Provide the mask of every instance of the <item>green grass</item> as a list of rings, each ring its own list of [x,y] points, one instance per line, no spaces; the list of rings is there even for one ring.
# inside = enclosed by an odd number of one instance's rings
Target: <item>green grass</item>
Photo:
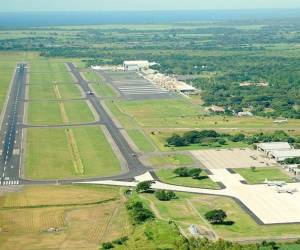
[[[53,85],[47,84],[35,84],[29,86],[29,99],[56,99],[55,93],[54,93],[53,89]]]
[[[30,72],[30,81],[29,79],[30,84],[56,84],[73,83],[74,81],[72,78],[72,77],[69,72],[65,71],[61,71],[55,72],[48,71],[40,73]]]
[[[100,127],[88,127],[84,128],[74,128],[73,131],[76,139],[83,164],[86,170],[85,176],[110,176],[116,174],[120,172],[120,164]]]
[[[251,238],[256,237],[258,238],[263,237],[267,238],[274,237],[286,237],[291,236],[296,237],[300,237],[300,224],[272,225],[258,225],[233,199],[219,196],[203,195],[198,195],[182,193],[176,193],[178,199],[166,202],[160,201],[152,194],[141,194],[138,196],[150,206],[150,202],[155,205],[156,209],[164,220],[173,220],[183,228],[187,233],[187,229],[190,224],[195,224],[206,228],[206,223],[208,223],[204,218],[205,213],[211,210],[220,209],[225,210],[228,216],[227,220],[233,221],[235,223],[231,226],[225,225],[212,225],[213,228],[220,237],[227,240],[234,240]]]
[[[98,95],[104,98],[109,98],[116,97],[117,95],[115,91],[114,93],[114,89],[113,91],[109,86],[104,83],[92,83],[91,85],[97,94]]]
[[[64,105],[68,118],[70,123],[78,123],[91,122],[95,121],[95,119],[92,112],[89,107],[85,101],[72,101],[68,102],[65,102]]]
[[[28,123],[31,125],[48,125],[63,124],[60,112],[58,103],[52,102],[29,102],[28,109]]]
[[[86,79],[91,82],[91,85],[97,94],[98,95],[105,98],[110,98],[115,97],[117,96],[115,91],[108,85],[104,83],[102,78],[95,72],[82,72]]]
[[[280,169],[276,167],[270,167],[266,168],[258,168],[254,171],[248,168],[246,168],[234,169],[235,172],[239,174],[250,184],[256,184],[263,183],[265,179],[267,179],[271,181],[280,181],[291,182],[292,178],[285,173]]]
[[[27,142],[25,164],[25,174],[26,178],[35,179],[52,179],[66,177],[70,177],[75,175],[75,171],[73,170],[72,157],[71,157],[65,132],[64,129],[28,129],[27,138]]]
[[[191,165],[195,163],[195,162],[191,156],[182,154],[177,154],[175,155],[165,155],[151,156],[149,159],[149,160],[152,165],[157,167],[167,165],[179,166],[182,165]]]
[[[59,84],[58,87],[60,94],[62,98],[63,99],[81,98],[81,94],[79,89],[77,85],[73,84]]]
[[[223,238],[228,239],[232,239],[252,237],[260,237],[285,236],[300,236],[300,224],[272,225],[265,225],[267,226],[257,225],[256,223],[235,201],[229,198],[224,197],[208,196],[202,196],[191,196],[191,201],[200,214],[204,217],[204,214],[209,211],[215,209],[220,209],[225,210],[228,216],[227,220],[230,220],[235,222],[232,226],[220,225],[212,225],[213,229]]]
[[[140,130],[136,129],[129,129],[127,131],[129,135],[139,149],[144,152],[153,152],[155,149],[151,142],[145,136]]]
[[[117,102],[118,108],[134,117],[139,125],[146,128],[185,128],[216,129],[257,129],[276,130],[294,128],[300,126],[300,120],[290,119],[288,123],[284,124],[274,124],[273,119],[271,119],[260,117],[234,117],[212,116],[205,116],[203,109],[200,105],[194,105],[191,101],[184,99],[166,99],[164,100],[122,101]]]
[[[194,179],[190,177],[181,177],[175,176],[177,175],[172,172],[175,170],[171,169],[162,169],[160,170],[155,172],[161,181],[167,183],[182,186],[194,187],[210,189],[219,189],[219,188],[218,184],[212,181],[207,175],[204,171],[200,174],[202,178],[198,179]]]
[[[73,131],[81,159],[84,166],[84,174],[77,174],[75,171],[72,160],[73,160],[66,136],[65,129],[40,129],[38,128],[28,129],[27,148],[25,162],[25,172],[26,178],[35,179],[52,179],[75,178],[88,177],[109,176],[120,172],[120,164],[107,140],[99,127],[82,127],[80,128],[73,128],[72,131]]]
[[[28,123],[31,125],[52,125],[63,124],[60,108],[58,103],[54,102],[29,102],[28,113]],[[70,124],[75,124],[96,121],[89,107],[85,101],[69,101],[64,103],[65,111],[66,111],[68,118]]]

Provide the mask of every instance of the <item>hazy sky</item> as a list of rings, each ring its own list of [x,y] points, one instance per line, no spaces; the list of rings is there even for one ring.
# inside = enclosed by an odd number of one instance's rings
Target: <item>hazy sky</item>
[[[0,0],[0,12],[13,11],[87,11],[91,10],[95,11],[116,10],[183,10],[218,9],[232,9],[265,8],[300,8],[300,0]]]

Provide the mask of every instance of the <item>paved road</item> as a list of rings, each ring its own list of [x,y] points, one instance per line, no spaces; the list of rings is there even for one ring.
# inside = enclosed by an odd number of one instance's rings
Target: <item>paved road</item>
[[[12,85],[11,91],[3,119],[0,135],[1,145],[1,149],[2,153],[0,159],[0,171],[1,185],[19,185],[19,172],[21,151],[22,133],[20,126],[21,126],[23,117],[23,104],[21,100],[24,99],[24,87],[26,80],[27,68],[27,64],[18,64],[16,70]]]

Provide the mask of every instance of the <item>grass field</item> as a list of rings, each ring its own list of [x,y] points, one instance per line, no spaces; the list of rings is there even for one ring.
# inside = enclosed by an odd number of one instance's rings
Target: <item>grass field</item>
[[[161,181],[167,183],[177,185],[192,187],[204,188],[209,189],[218,189],[220,188],[217,183],[213,182],[207,175],[204,171],[200,174],[200,179],[194,179],[190,177],[181,177],[175,176],[177,175],[172,172],[175,170],[171,169],[162,169],[160,170],[155,172]]]
[[[175,155],[166,155],[150,156],[149,159],[150,163],[154,166],[157,167],[171,165],[176,166],[187,165],[191,165],[195,163],[195,162],[191,156],[182,154],[177,154]]]
[[[28,111],[28,123],[32,125],[50,125],[63,124],[63,121],[60,110],[58,102],[29,102]],[[80,123],[92,122],[96,120],[95,119],[91,111],[86,102],[82,101],[69,101],[63,103],[65,109],[67,114],[69,123],[75,124]]]
[[[267,179],[271,181],[280,181],[291,182],[292,178],[289,176],[282,170],[278,168],[274,167],[269,167],[267,168],[256,168],[255,171],[251,170],[252,169],[246,168],[234,169],[235,172],[239,174],[250,184],[257,184],[262,183]]]
[[[120,170],[120,165],[105,137],[103,133],[99,127],[84,127],[80,128],[73,128],[72,130],[79,152],[79,156],[83,164],[84,170],[83,174],[78,173],[74,167],[72,152],[70,149],[70,143],[67,138],[65,129],[40,129],[36,128],[32,129],[28,129],[27,149],[26,153],[25,170],[26,178],[33,179],[52,179],[73,178],[86,177],[107,176],[117,174]]]
[[[129,135],[136,145],[141,151],[147,152],[151,152],[155,150],[154,144],[149,140],[152,140],[139,129],[141,129],[137,124],[134,119],[127,114],[123,113],[116,104],[116,101],[106,101],[105,103],[106,105],[112,113],[120,122]]]
[[[115,188],[94,186],[61,186],[53,187],[44,186],[42,187],[27,187],[19,192],[15,193],[8,193],[0,198],[1,203],[0,208],[0,219],[1,232],[0,239],[0,249],[30,250],[35,249],[58,249],[63,246],[66,249],[85,249],[98,250],[101,242],[108,241],[130,234],[132,229],[124,205],[123,199],[120,198],[119,188]],[[59,232],[47,232],[47,228],[57,228]]]
[[[46,99],[44,100],[51,99],[56,99],[56,96],[54,90],[54,86],[57,86],[61,95],[62,100],[63,99],[80,98],[81,96],[80,92],[78,88],[75,84],[63,84],[57,85],[47,84],[43,85],[41,84],[37,84],[35,85],[30,85],[29,90],[29,99]]]
[[[129,135],[139,149],[144,152],[152,152],[156,149],[155,148],[149,139],[147,139],[145,135],[140,130],[136,129],[128,129],[127,131]]]
[[[166,99],[164,100],[154,100],[132,101],[123,101],[117,102],[118,107],[124,112],[129,114],[134,117],[139,125],[146,128],[176,128],[223,129],[268,129],[266,130],[295,129],[300,125],[300,120],[290,119],[288,123],[279,125],[274,123],[272,119],[260,117],[234,117],[212,116],[207,116],[205,115],[202,107],[198,105],[193,105],[191,101],[183,99],[178,99],[172,100]]]
[[[226,225],[212,225],[213,230],[222,238],[229,240],[246,239],[246,238],[269,239],[276,236],[289,236],[300,237],[300,226],[299,224],[263,226],[257,225],[256,223],[236,202],[229,198],[205,195],[196,195],[181,193],[176,193],[178,199],[167,202],[160,201],[152,194],[142,194],[141,198],[148,203],[148,206],[154,208],[157,213],[165,220],[173,220],[183,227],[186,230],[191,223],[197,225],[201,228],[205,228],[209,230],[207,223],[204,218],[204,214],[209,211],[215,209],[222,209],[226,212],[228,216],[227,220],[234,221],[234,224],[230,226]]]

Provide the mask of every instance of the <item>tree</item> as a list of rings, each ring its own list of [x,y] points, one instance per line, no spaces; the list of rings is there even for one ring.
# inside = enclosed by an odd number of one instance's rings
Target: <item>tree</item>
[[[110,249],[114,248],[113,244],[110,242],[104,242],[106,243],[102,243],[102,249]]]
[[[185,140],[185,139],[180,136],[176,134],[174,134],[174,135],[167,139],[167,142],[168,146],[172,146],[179,147],[186,146],[187,144]]]
[[[159,190],[155,192],[155,194],[156,198],[162,201],[168,201],[172,199],[175,199],[176,198],[176,194],[172,191]]]
[[[202,171],[202,169],[198,168],[192,168],[194,169],[190,169],[188,172],[190,177],[194,178],[195,179],[199,178],[200,175]]]
[[[205,218],[212,224],[222,224],[226,218],[227,216],[227,214],[222,210],[214,210],[210,211],[205,214]]]
[[[126,207],[129,212],[135,223],[140,224],[146,221],[147,220],[152,219],[154,218],[154,214],[148,209],[143,206],[142,202],[132,201],[127,204]]]
[[[138,183],[137,188],[136,186],[136,191],[139,192],[148,192],[151,188],[151,184],[152,186],[153,181],[146,181]]]
[[[189,172],[188,168],[184,167],[181,167],[176,169],[175,168],[174,172],[177,176],[182,177],[189,177],[190,175],[189,176]]]

